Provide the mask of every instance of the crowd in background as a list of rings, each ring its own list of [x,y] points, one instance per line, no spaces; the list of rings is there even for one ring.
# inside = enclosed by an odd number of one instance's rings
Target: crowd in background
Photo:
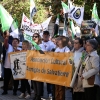
[[[70,94],[72,95],[72,100],[100,100],[100,94],[99,96],[100,90],[100,73],[99,75],[100,69],[100,58],[99,60],[100,52],[100,39],[99,35],[97,36],[93,28],[92,31],[92,37],[86,36],[77,37],[76,35],[74,39],[71,38],[70,31],[68,31],[69,37],[68,37],[57,35],[51,38],[50,35],[49,31],[44,31],[43,33],[43,37],[40,36],[39,33],[34,33],[32,37],[33,41],[39,45],[42,51],[55,52],[59,53],[66,52],[73,52],[74,54],[73,58],[71,59],[73,63],[73,74],[79,65],[80,67],[77,74],[73,88],[66,87],[47,83],[47,88],[48,96],[50,99],[57,100],[65,100],[65,92],[66,90],[70,90]],[[0,57],[2,61],[2,77],[4,82],[3,87],[2,87],[4,91],[3,91],[2,95],[4,95],[8,94],[8,90],[10,86],[13,91],[13,95],[17,96],[18,85],[19,87],[19,80],[21,83],[21,94],[17,97],[20,98],[20,99],[23,98],[29,99],[31,95],[31,88],[34,90],[34,96],[33,100],[41,100],[42,96],[43,98],[44,87],[44,83],[42,82],[35,81],[31,80],[31,87],[30,85],[27,79],[18,80],[14,80],[12,76],[11,67],[9,60],[8,53],[13,52],[15,52],[25,50],[36,50],[36,48],[26,40],[24,40],[23,34],[19,34],[22,36],[19,38],[14,38],[11,36],[10,35],[8,31],[5,31],[2,35],[3,39],[5,39],[0,42],[0,56],[2,53],[3,57],[2,58]],[[88,82],[89,78],[92,78],[93,82],[91,83]],[[79,57],[79,60],[76,59],[78,54],[81,54],[77,57]],[[22,42],[22,45],[19,46],[19,43]],[[3,46],[2,44],[1,42],[3,42]]]

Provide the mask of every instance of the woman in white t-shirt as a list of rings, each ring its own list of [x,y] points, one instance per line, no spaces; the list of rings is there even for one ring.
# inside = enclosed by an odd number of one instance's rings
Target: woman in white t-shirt
[[[56,41],[57,48],[56,48],[55,52],[70,52],[70,50],[67,46],[68,44],[68,40],[69,42],[68,38],[65,37],[65,36],[61,36],[57,38]]]
[[[61,51],[61,53],[66,52],[70,52],[69,48],[67,46],[69,40],[64,36],[61,36],[56,39],[57,47],[55,51],[56,52],[60,53]],[[63,86],[55,85],[55,100],[63,100],[65,97],[65,87]]]

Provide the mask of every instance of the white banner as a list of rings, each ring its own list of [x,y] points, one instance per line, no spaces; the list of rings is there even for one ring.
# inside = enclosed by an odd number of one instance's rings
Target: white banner
[[[26,53],[28,52],[22,52],[14,53],[14,52],[10,54],[10,56],[11,68],[13,77],[15,80],[18,79],[24,79],[26,74]]]
[[[30,24],[30,20],[24,15],[26,14],[23,14],[21,26],[22,29],[24,29],[24,33],[31,36],[35,33],[40,33],[40,35],[44,32],[42,31],[48,30],[48,26],[50,21],[52,17],[49,17],[47,20],[40,24]]]
[[[73,4],[75,3],[73,3],[70,1],[69,7],[70,5],[69,9],[70,7],[69,11],[68,18],[73,19],[78,25],[82,25],[81,24],[83,20],[84,14],[84,6],[78,6]]]

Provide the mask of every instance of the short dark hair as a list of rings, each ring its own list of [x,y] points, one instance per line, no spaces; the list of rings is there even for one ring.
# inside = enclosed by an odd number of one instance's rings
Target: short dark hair
[[[98,44],[97,40],[93,39],[90,39],[85,42],[88,42],[92,45],[93,49],[97,50],[98,46]]]
[[[43,31],[43,34],[48,34],[49,35],[50,34],[49,31]]]
[[[18,38],[13,38],[13,40],[11,41],[17,40],[19,44],[19,42],[20,42]]]
[[[81,45],[82,48],[83,46],[83,40],[81,38],[77,38],[76,36],[75,40],[78,40],[80,45]]]
[[[28,47],[29,46],[29,42],[26,40],[25,40],[21,43],[25,43]]]
[[[7,30],[3,32],[4,35],[8,34],[7,33]]]

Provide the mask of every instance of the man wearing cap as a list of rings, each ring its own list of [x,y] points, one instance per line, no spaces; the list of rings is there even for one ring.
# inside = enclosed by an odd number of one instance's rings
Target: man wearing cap
[[[42,51],[52,51],[52,48],[53,50],[56,46],[53,42],[48,39],[50,39],[50,35],[49,31],[44,31],[43,34],[43,40],[41,45],[40,46]]]
[[[44,31],[43,34],[43,40],[41,45],[40,43],[41,50],[44,51],[52,51],[55,47],[56,49],[56,46],[53,42],[48,39],[50,39],[50,35],[49,31]],[[48,83],[47,84],[47,90],[49,98],[53,97],[52,96],[52,85]]]

